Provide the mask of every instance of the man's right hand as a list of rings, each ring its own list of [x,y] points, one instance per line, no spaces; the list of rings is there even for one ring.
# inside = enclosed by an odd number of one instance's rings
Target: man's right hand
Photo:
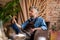
[[[15,18],[17,17],[13,16],[12,23],[16,23],[16,22]]]
[[[16,23],[16,21],[17,20],[13,19],[14,23]]]
[[[21,28],[21,25],[18,24],[15,19],[16,17],[17,16],[13,16],[13,21],[12,19],[13,23],[14,23],[18,26],[17,27]]]

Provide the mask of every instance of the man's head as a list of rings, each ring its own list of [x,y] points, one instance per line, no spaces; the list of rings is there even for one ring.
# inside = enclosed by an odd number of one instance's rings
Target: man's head
[[[38,15],[39,13],[38,9],[35,7],[33,6],[29,8],[29,13],[30,17],[33,17]]]

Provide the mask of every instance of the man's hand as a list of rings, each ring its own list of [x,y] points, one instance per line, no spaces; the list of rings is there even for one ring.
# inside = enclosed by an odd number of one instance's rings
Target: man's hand
[[[30,30],[32,31],[30,32],[34,32],[36,30],[41,30],[41,28],[35,28]]]
[[[34,30],[41,30],[41,28],[34,28]]]
[[[17,16],[13,16],[13,20],[11,20],[15,23],[17,23],[15,19],[16,17]]]
[[[15,19],[13,19],[14,23],[17,23]]]
[[[16,17],[17,16],[13,16],[12,24],[13,23],[14,23],[18,26],[17,27],[21,28],[21,25],[18,24],[15,19]]]

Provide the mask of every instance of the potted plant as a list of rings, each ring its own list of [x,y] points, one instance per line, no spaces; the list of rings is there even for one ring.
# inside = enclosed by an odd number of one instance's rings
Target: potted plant
[[[56,31],[56,26],[54,25],[52,25],[52,29],[51,27],[52,31]]]
[[[52,26],[51,30],[52,29],[51,33],[50,37],[51,35],[51,39],[49,40],[55,40],[57,36],[57,34],[56,25],[52,25]]]
[[[10,20],[13,15],[15,15],[20,11],[21,7],[20,8],[19,0],[15,0],[11,1],[7,3],[6,4],[4,7],[0,7],[0,21],[1,19],[4,23]]]
[[[10,20],[12,16],[16,15],[21,9],[21,7],[19,1],[20,0],[13,0],[11,1],[7,3],[5,3],[7,4],[1,7],[0,8],[0,29],[2,29],[3,28],[3,24],[4,24]],[[0,30],[0,31],[1,31],[2,30]]]

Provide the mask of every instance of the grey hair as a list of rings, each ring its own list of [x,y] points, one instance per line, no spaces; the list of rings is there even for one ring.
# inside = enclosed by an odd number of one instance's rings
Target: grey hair
[[[39,13],[39,11],[37,7],[33,6],[32,5],[29,9],[29,10],[34,9],[36,10],[36,13]]]

